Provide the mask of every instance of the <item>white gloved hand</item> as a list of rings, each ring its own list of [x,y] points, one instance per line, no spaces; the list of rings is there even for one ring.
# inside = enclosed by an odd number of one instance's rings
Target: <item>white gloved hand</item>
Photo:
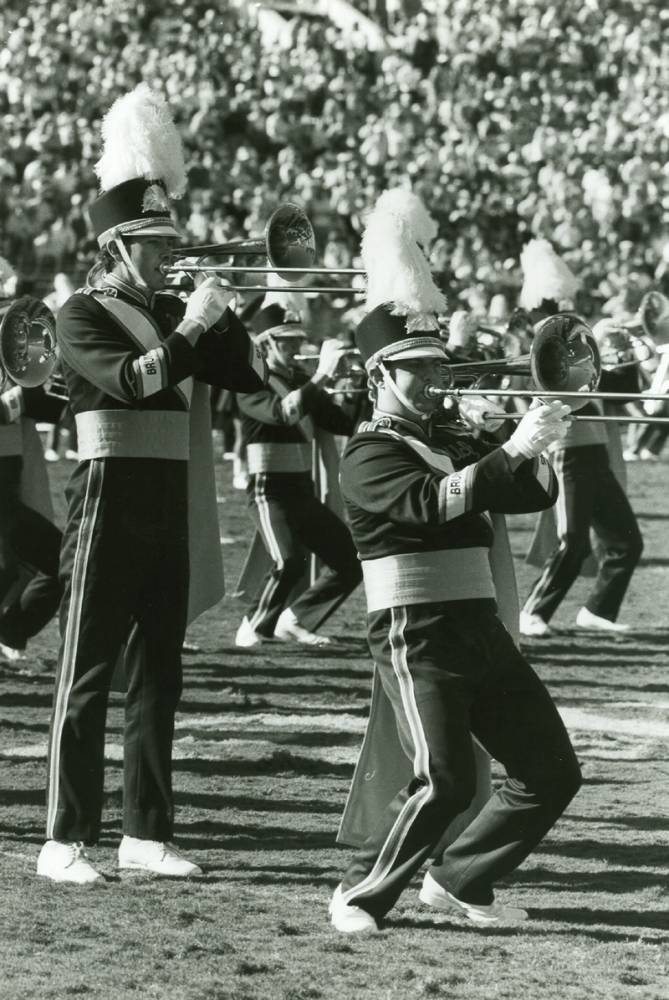
[[[317,378],[324,379],[329,379],[333,377],[344,354],[345,349],[338,340],[331,338],[323,341],[321,347],[317,369],[315,374]]]
[[[645,414],[652,417],[658,417],[664,414],[663,413],[667,402],[660,400],[648,400],[643,402],[643,409]],[[664,384],[658,391],[658,393],[667,393],[669,386]]]
[[[564,438],[570,423],[571,409],[559,400],[553,400],[549,403],[540,405],[527,411],[508,440],[502,447],[512,457],[521,456],[527,460],[538,456],[551,444]]]
[[[220,280],[214,277],[207,277],[188,298],[184,318],[189,321],[202,327],[203,331],[213,326],[221,317],[230,303],[235,298],[235,292],[231,288],[225,287],[221,284]]]
[[[462,420],[472,428],[486,430],[492,433],[501,427],[507,415],[503,408],[498,404],[483,397],[464,397],[458,400],[459,413]]]

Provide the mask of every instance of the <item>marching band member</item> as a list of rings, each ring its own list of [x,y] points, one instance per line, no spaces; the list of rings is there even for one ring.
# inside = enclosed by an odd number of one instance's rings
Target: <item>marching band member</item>
[[[68,487],[68,512],[61,563],[65,592],[61,609],[61,643],[49,740],[47,800],[47,840],[38,858],[37,874],[61,882],[94,882],[102,877],[87,857],[85,846],[97,843],[103,802],[104,735],[108,695],[115,664],[126,647],[127,686],[124,740],[123,838],[118,853],[118,867],[171,876],[198,874],[201,870],[174,847],[171,757],[175,711],[182,691],[181,651],[187,620],[218,601],[223,591],[207,381],[252,392],[263,384],[264,366],[242,324],[227,307],[232,294],[209,278],[184,301],[162,293],[166,282],[161,267],[179,238],[171,216],[168,195],[179,196],[186,182],[179,135],[164,101],[143,84],[117,100],[103,121],[104,152],[96,167],[103,191],[89,211],[103,259],[94,283],[75,293],[57,314],[57,338],[78,432],[79,462]]]
[[[37,634],[51,619],[57,610],[61,595],[58,571],[61,533],[53,522],[53,511],[42,447],[36,428],[36,421],[54,422],[60,418],[64,402],[48,395],[41,387],[29,389],[12,383],[0,396],[0,659],[15,661],[20,659],[29,639]],[[0,271],[7,273],[8,264],[2,260]]]
[[[633,572],[642,554],[643,542],[636,518],[623,489],[613,472],[609,455],[606,425],[598,422],[573,421],[564,439],[553,444],[551,455],[560,487],[559,500],[555,507],[557,526],[557,544],[546,561],[541,574],[532,587],[520,615],[520,630],[522,635],[540,637],[551,633],[549,622],[580,572],[584,561],[591,551],[590,530],[596,537],[597,576],[588,598],[576,615],[576,627],[623,633],[630,628],[616,620]],[[535,320],[556,313],[559,301],[573,301],[578,285],[577,279],[544,239],[529,242],[521,256],[524,276],[519,305],[531,311]],[[601,391],[638,392],[638,375],[628,370],[602,372],[600,384]],[[602,412],[594,399],[579,410],[579,416],[596,415]]]
[[[253,394],[237,394],[247,448],[249,506],[270,563],[236,634],[236,646],[249,647],[271,638],[311,645],[327,645],[330,639],[316,632],[361,581],[361,571],[350,533],[341,519],[316,497],[312,477],[312,440],[319,429],[347,436],[353,431],[353,419],[326,394],[321,386],[335,374],[344,347],[335,340],[323,341],[316,372],[311,378],[294,366],[293,355],[307,336],[299,322],[285,322],[285,311],[274,302],[257,313],[253,322],[270,371],[268,386]],[[291,595],[304,575],[309,551],[315,554],[323,565],[315,580],[292,601]]]
[[[421,250],[433,237],[437,227],[417,198],[404,190],[382,194],[363,236],[363,261],[369,273],[368,313],[356,330],[356,340],[377,394],[373,416],[351,439],[342,458],[341,483],[347,514],[362,563],[368,610],[368,640],[379,680],[375,688],[383,709],[370,719],[362,754],[382,761],[398,736],[408,763],[405,783],[381,809],[370,808],[374,774],[357,766],[346,811],[359,813],[357,851],[330,903],[332,925],[343,933],[374,931],[424,862],[433,859],[419,896],[426,905],[464,916],[481,925],[525,919],[526,913],[495,901],[493,883],[517,867],[553,825],[579,787],[579,769],[570,741],[550,696],[518,649],[498,615],[493,578],[491,513],[540,510],[556,501],[555,476],[540,452],[565,433],[567,408],[558,402],[530,410],[503,447],[487,446],[455,427],[431,438],[431,418],[441,404],[426,394],[428,386],[443,387],[440,365],[447,359],[437,332],[436,314],[445,307]],[[476,778],[472,735],[507,769],[508,778],[452,843],[444,844],[444,830],[474,797]]]

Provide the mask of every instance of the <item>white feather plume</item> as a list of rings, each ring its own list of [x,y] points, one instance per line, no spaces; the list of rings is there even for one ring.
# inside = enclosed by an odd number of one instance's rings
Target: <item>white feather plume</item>
[[[435,314],[445,312],[446,300],[433,281],[429,262],[425,253],[437,234],[437,224],[428,213],[420,198],[411,192],[400,188],[386,191],[379,198],[367,219],[361,246],[361,257],[367,276],[367,307],[369,311],[382,304],[390,305],[392,314],[408,316],[407,327],[409,331],[426,328],[426,324]]]
[[[580,282],[546,239],[533,239],[528,242],[521,252],[520,261],[523,274],[523,283],[519,299],[520,306],[525,309],[535,309],[545,300],[553,300],[558,303],[562,300],[573,300],[580,286]]]
[[[179,198],[186,188],[186,173],[181,138],[172,118],[168,105],[161,95],[151,90],[147,83],[141,83],[135,89],[116,100],[102,121],[103,152],[95,167],[103,192],[130,179],[163,180],[170,198]]]

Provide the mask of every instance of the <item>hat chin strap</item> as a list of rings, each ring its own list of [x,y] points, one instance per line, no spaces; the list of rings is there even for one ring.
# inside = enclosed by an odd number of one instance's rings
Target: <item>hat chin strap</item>
[[[150,293],[150,288],[141,277],[130,257],[121,237],[114,237],[109,243],[113,243],[117,250],[120,258],[126,267],[135,284],[139,286],[140,290],[145,291]]]
[[[383,362],[379,360],[378,367],[383,376],[384,385],[390,390],[400,404],[408,410],[413,416],[421,421],[427,421],[432,414],[422,412],[413,405],[406,395],[402,392],[389,371]]]

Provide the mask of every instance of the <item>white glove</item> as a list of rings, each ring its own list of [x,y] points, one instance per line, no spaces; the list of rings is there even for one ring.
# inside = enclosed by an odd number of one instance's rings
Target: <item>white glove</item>
[[[657,400],[648,400],[643,402],[643,409],[646,415],[653,417],[657,417],[662,415],[667,401]],[[668,393],[669,385],[664,385],[658,391],[658,393]]]
[[[551,444],[564,438],[570,423],[571,408],[558,400],[551,400],[550,403],[540,405],[527,411],[510,437],[501,447],[512,457],[521,456],[527,460],[538,456]]]
[[[500,428],[507,416],[503,408],[498,404],[490,401],[484,397],[464,397],[458,400],[459,413],[462,420],[472,428],[486,430],[492,433]]]
[[[207,330],[219,320],[232,300],[235,296],[234,290],[221,285],[220,280],[214,277],[209,277],[199,285],[189,297],[187,303],[184,318],[202,327],[203,330]]]
[[[345,349],[339,341],[331,338],[323,341],[321,347],[316,375],[317,378],[325,378],[329,379],[333,377],[344,354]]]

